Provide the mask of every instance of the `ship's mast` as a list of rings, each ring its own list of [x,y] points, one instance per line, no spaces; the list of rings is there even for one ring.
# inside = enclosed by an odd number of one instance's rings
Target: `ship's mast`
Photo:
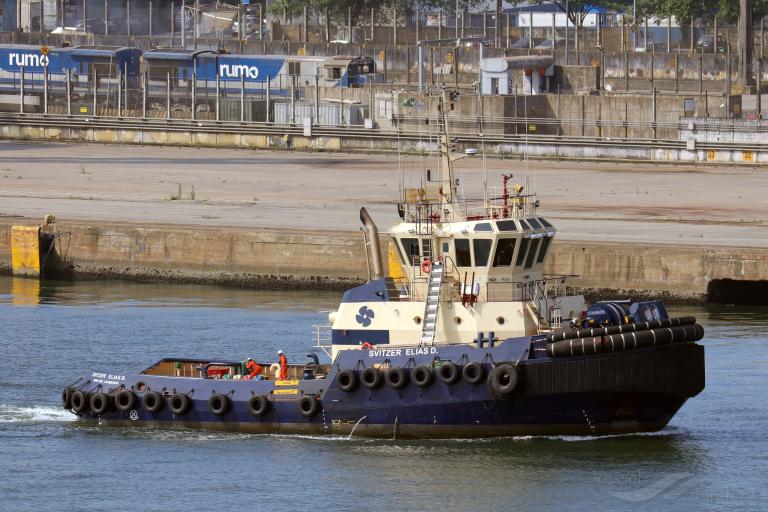
[[[455,220],[455,207],[454,203],[458,198],[458,189],[453,170],[453,161],[450,156],[451,143],[448,125],[448,107],[450,103],[446,91],[442,91],[438,104],[439,122],[439,127],[442,131],[440,144],[441,162],[441,206],[451,219]]]

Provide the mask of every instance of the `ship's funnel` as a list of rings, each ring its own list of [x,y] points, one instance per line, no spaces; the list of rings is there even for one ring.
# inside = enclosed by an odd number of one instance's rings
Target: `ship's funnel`
[[[369,259],[372,265],[374,279],[379,279],[384,277],[378,229],[364,206],[360,211],[360,219],[363,225],[363,230],[366,234],[368,244],[365,248]]]

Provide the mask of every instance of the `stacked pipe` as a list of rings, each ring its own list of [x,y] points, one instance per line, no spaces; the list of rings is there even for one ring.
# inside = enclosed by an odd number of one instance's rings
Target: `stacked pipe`
[[[677,343],[698,341],[703,338],[704,330],[702,326],[696,323],[694,316],[677,318],[623,325],[550,334],[547,338],[548,343],[547,352],[551,357],[560,357],[593,354],[601,352],[610,352]]]

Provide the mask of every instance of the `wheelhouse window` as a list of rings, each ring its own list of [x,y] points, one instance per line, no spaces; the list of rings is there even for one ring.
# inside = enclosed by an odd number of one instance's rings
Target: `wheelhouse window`
[[[527,230],[531,228],[530,227],[528,223],[524,220],[521,219],[519,222],[520,222],[520,225],[523,230]]]
[[[536,229],[540,229],[542,227],[541,224],[535,219],[531,218],[526,221],[531,225],[529,226],[531,226]]]
[[[492,227],[490,223],[479,223],[474,226],[474,231],[477,232],[492,232]]]
[[[456,263],[457,267],[471,267],[471,261],[470,244],[468,239],[455,239],[454,243],[455,249]]]
[[[498,240],[493,262],[493,267],[502,267],[511,265],[517,238],[502,238]]]
[[[541,242],[541,247],[540,247],[538,256],[536,260],[537,263],[542,263],[544,260],[551,241],[552,237],[545,237]]]
[[[516,261],[516,266],[521,266],[525,260],[525,257],[527,253],[530,242],[530,239],[526,238],[523,238],[520,247]]]
[[[549,223],[546,219],[542,218],[538,218],[539,222],[544,226],[548,228],[552,228],[553,227],[551,223]]]
[[[538,250],[539,244],[540,246],[541,239],[532,239],[530,246],[525,262],[525,269],[530,269],[532,266]]]
[[[513,231],[518,231],[517,225],[514,220],[503,220],[501,221],[497,221],[497,227],[500,231],[504,232]]]
[[[474,239],[473,242],[474,256],[475,266],[480,267],[484,267],[488,265],[489,258],[493,240],[489,239]]]
[[[408,264],[415,266],[420,264],[419,241],[417,238],[402,238],[401,241],[404,255]]]

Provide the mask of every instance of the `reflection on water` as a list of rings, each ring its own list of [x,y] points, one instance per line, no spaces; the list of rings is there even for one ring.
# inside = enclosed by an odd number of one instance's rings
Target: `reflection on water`
[[[112,306],[193,307],[197,306],[212,307],[253,308],[289,308],[301,310],[314,310],[336,305],[341,297],[341,292],[323,291],[281,291],[236,289],[210,286],[138,283],[127,281],[69,281],[41,280],[30,278],[0,276],[0,303],[10,302],[16,305],[34,305],[38,304],[76,306],[87,306],[108,305]]]
[[[220,509],[224,503],[240,503],[244,509],[421,510],[603,510],[634,512],[638,510],[768,510],[763,456],[768,450],[764,429],[768,419],[765,378],[768,368],[768,308],[672,307],[672,315],[695,315],[706,328],[706,390],[683,407],[669,426],[659,433],[598,438],[563,436],[417,441],[374,440],[342,437],[251,435],[185,430],[110,428],[81,424],[57,406],[61,387],[93,368],[136,371],[165,356],[239,359],[285,351],[291,361],[303,361],[311,347],[312,324],[325,321],[322,311],[337,307],[341,293],[281,292],[120,282],[39,282],[29,279],[0,278],[0,335],[4,369],[0,376],[0,510],[145,510]]]

